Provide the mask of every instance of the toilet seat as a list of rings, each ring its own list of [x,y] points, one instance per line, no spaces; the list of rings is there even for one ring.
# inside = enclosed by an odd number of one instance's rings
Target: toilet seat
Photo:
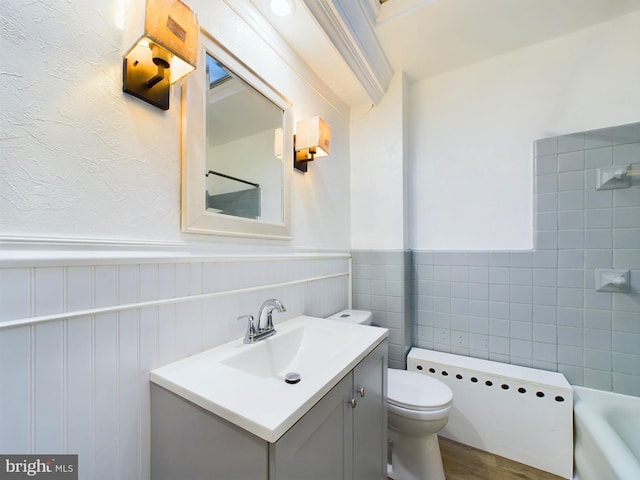
[[[448,386],[436,379],[431,378],[423,374],[404,370],[388,369],[388,405],[398,408],[418,412],[438,412],[444,410],[448,411],[452,403],[453,397],[453,393]]]

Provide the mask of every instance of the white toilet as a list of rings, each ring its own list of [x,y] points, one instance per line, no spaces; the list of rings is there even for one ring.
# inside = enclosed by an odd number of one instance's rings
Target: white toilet
[[[453,402],[453,394],[450,388],[438,380],[420,373],[403,370],[388,369],[388,428],[391,453],[391,463],[388,467],[388,476],[395,480],[445,480],[437,434],[447,424],[449,412]],[[327,318],[333,320],[344,321],[366,325],[372,324],[372,312],[356,310],[345,310]]]

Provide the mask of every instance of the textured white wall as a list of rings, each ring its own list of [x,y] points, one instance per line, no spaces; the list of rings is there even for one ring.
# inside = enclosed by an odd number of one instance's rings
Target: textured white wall
[[[539,138],[639,121],[640,115],[640,13],[635,13],[557,39],[526,48],[413,84],[410,93],[410,148],[412,185],[411,246],[416,249],[514,249],[532,248],[532,142]]]
[[[407,126],[404,120],[406,112],[402,104],[408,88],[405,76],[400,72],[394,76],[382,101],[373,107],[363,106],[352,109],[351,132],[351,230],[353,249],[402,249],[407,246],[408,240],[405,229],[407,214],[405,201],[406,191],[405,179],[407,151],[404,140]]]
[[[122,68],[124,11],[130,1],[140,4],[141,0],[123,0],[63,2],[52,7],[43,2],[10,0],[0,3],[2,46],[2,74],[0,78],[2,156],[0,166],[0,224],[4,235],[121,240],[207,242],[224,247],[230,244],[242,244],[254,250],[257,245],[348,250],[349,244],[349,205],[348,112],[341,107],[333,108],[225,2],[197,0],[187,2],[198,14],[201,26],[290,100],[296,119],[320,114],[333,126],[332,157],[313,165],[311,175],[294,175],[293,242],[270,242],[181,234],[180,229],[180,86],[173,86],[170,111],[164,112],[122,92]]]

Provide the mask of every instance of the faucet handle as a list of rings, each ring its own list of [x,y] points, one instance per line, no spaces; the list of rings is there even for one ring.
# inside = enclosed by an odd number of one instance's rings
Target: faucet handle
[[[248,320],[247,328],[243,342],[246,343],[252,343],[256,334],[254,319],[253,315],[245,315],[237,318],[240,320]]]

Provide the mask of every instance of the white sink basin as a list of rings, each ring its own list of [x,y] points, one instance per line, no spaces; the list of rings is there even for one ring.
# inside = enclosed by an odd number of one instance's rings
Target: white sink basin
[[[387,336],[387,329],[345,323],[305,316],[301,316],[276,325],[277,334],[254,344],[242,344],[242,338],[152,371],[151,376],[152,382],[237,425],[267,441],[274,442],[283,434]],[[300,373],[301,382],[289,385],[283,380],[288,372]]]
[[[303,324],[284,332],[278,332],[273,336],[257,343],[251,348],[247,348],[221,362],[225,365],[251,375],[263,378],[271,378],[284,381],[285,375],[290,372],[299,373],[303,378],[317,374],[328,360],[346,349],[357,340],[357,332],[341,332],[338,336],[332,321],[328,326],[323,326],[324,322],[318,321],[317,324]]]

